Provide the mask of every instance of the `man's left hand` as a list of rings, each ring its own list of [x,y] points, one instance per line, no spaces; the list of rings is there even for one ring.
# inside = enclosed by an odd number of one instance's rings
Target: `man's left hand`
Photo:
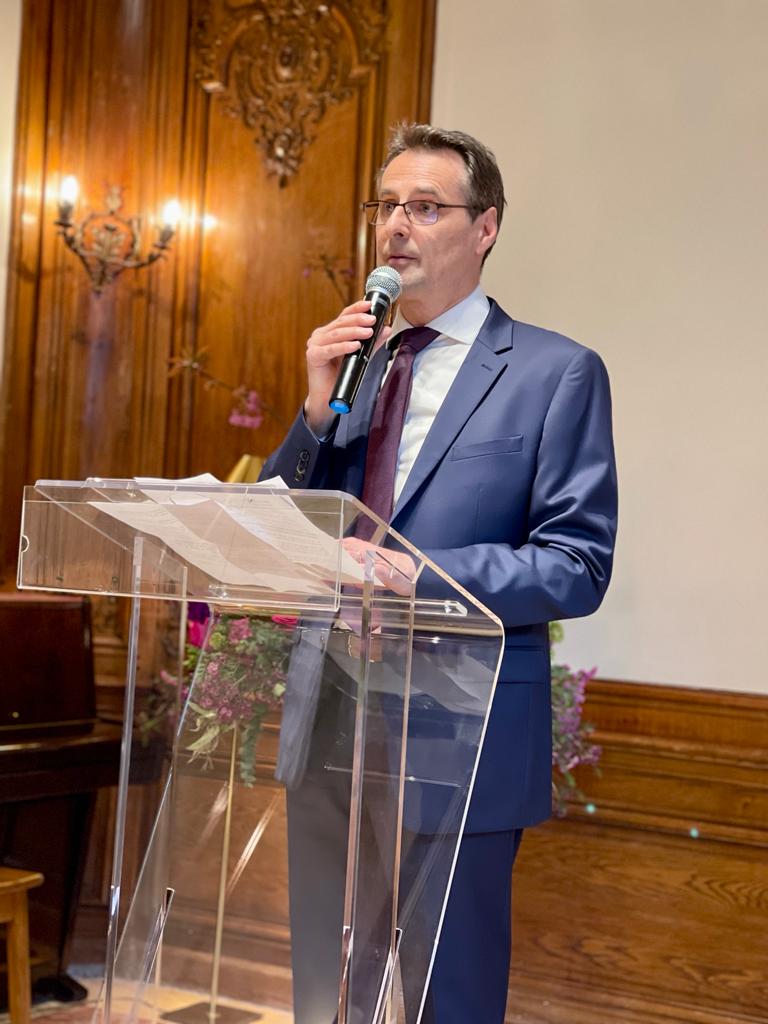
[[[408,596],[411,592],[413,579],[416,572],[416,562],[406,553],[378,547],[370,542],[354,537],[348,537],[343,540],[343,546],[358,563],[364,564],[370,552],[373,559],[376,578],[385,587],[402,596]]]

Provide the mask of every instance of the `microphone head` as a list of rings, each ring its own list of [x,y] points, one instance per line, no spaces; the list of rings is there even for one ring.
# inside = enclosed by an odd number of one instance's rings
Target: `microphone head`
[[[366,281],[365,290],[366,297],[372,291],[383,293],[389,298],[390,304],[398,299],[402,290],[402,280],[398,271],[388,265],[383,265],[374,269],[369,275]]]

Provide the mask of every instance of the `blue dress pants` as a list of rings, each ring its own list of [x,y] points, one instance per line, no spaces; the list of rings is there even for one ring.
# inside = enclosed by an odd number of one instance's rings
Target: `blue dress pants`
[[[321,701],[307,769],[301,782],[287,792],[289,881],[295,1024],[333,1024],[337,1006],[349,810],[349,775],[324,771],[324,765],[336,757],[339,736],[350,735],[347,707],[335,700]],[[510,901],[512,869],[523,830],[465,834],[462,840],[421,1020],[422,1024],[503,1024],[511,949]],[[407,1022],[415,1024],[421,1007],[421,991],[408,989],[409,968],[422,977],[431,956],[435,911],[421,928],[418,907],[404,926],[406,938],[401,949]],[[401,882],[401,908],[407,903],[408,895],[431,847],[441,863],[432,877],[445,880],[452,853],[450,843],[441,845],[434,835],[412,831],[404,837]],[[367,1024],[368,1007],[351,1011],[351,1024]],[[369,886],[377,890],[375,862],[368,872]],[[430,901],[429,885],[419,899]],[[382,871],[382,886],[386,885],[386,870]]]

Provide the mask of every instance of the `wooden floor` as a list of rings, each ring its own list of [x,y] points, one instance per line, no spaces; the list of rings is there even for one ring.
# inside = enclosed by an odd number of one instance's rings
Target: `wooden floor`
[[[510,992],[504,1024],[765,1024],[768,1018],[702,1010],[689,1005],[655,1001],[651,998],[637,999],[603,990],[591,990],[576,984],[554,988],[550,982],[518,978],[513,970],[510,980]]]
[[[636,1000],[618,993],[591,990],[576,984],[554,991],[550,982],[517,977],[513,970],[505,1024],[762,1024],[757,1017],[705,1012],[690,1006],[656,1002],[652,999]],[[86,1001],[71,1004],[46,1003],[33,1006],[32,1018],[37,1024],[97,1024],[95,1013],[99,1005],[100,980],[80,979],[90,992]],[[136,1018],[137,1024],[174,1024],[165,1016],[170,1011],[189,1007],[199,1001],[199,994],[179,989],[166,988],[152,992],[151,1005],[145,1005]],[[290,1024],[293,1019],[290,1013],[231,1000],[222,1000],[220,1006],[244,1009],[246,1014],[240,1018],[241,1024]],[[117,986],[114,995],[112,1020],[119,1021],[130,1009],[130,1000]],[[0,1024],[10,1024],[8,1014],[0,1014]],[[487,1024],[479,1019],[466,1024]]]
[[[113,993],[112,1020],[118,1023],[122,1018],[134,1020],[136,1024],[173,1024],[173,1019],[168,1017],[173,1011],[186,1009],[201,1002],[201,994],[179,989],[165,988],[153,988],[137,1012],[133,1010],[131,992],[117,984]],[[88,998],[80,1002],[67,1004],[50,1002],[33,1006],[32,1019],[38,1024],[98,1024],[97,1012],[100,1004],[101,979],[79,979],[88,990]],[[225,1010],[231,1008],[245,1011],[237,1018],[241,1024],[292,1024],[292,1015],[281,1011],[223,998],[218,1005]],[[0,1015],[0,1024],[11,1024],[8,1013]],[[206,1003],[200,1018],[201,1022],[205,1020]]]

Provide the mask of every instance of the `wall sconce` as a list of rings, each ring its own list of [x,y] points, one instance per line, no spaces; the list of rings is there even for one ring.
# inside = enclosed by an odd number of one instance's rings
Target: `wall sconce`
[[[55,223],[64,242],[80,259],[91,281],[93,290],[98,294],[125,269],[138,269],[152,264],[168,250],[181,214],[180,203],[175,199],[167,202],[163,208],[162,225],[152,248],[146,256],[140,256],[140,219],[136,217],[128,219],[119,214],[122,204],[122,188],[115,186],[108,188],[106,195],[106,211],[92,212],[79,223],[73,222],[72,217],[79,190],[77,179],[73,176],[67,176],[62,181],[58,206],[58,218]]]

